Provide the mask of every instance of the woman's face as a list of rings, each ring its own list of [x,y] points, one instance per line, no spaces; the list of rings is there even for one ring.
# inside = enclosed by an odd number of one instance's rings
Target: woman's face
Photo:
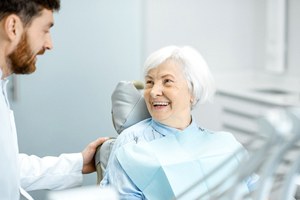
[[[145,78],[145,85],[144,96],[149,112],[154,119],[159,122],[166,125],[179,129],[184,129],[190,124],[191,120],[191,106],[192,96],[188,88],[187,81],[184,76],[180,66],[171,60],[167,60],[167,61],[148,71],[148,72]]]

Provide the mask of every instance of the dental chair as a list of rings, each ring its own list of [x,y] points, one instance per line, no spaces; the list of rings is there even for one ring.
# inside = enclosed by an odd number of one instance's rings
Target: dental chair
[[[144,99],[142,95],[143,83],[135,81],[131,82],[127,81],[120,81],[117,85],[112,95],[111,99],[112,103],[112,109],[111,111],[113,124],[116,131],[119,135],[124,129],[146,118],[150,117]],[[81,199],[90,200],[94,200],[98,199],[107,200],[118,200],[119,196],[116,191],[111,188],[100,188],[96,186],[84,186],[86,187],[75,188],[59,191],[48,191],[46,199],[49,200],[70,200],[68,199],[77,200]],[[114,143],[115,138],[111,138],[102,144],[97,150],[95,157],[95,163],[97,174],[97,184],[99,184],[103,177],[107,165],[108,159]]]
[[[150,117],[150,115],[147,109],[142,93],[144,87],[142,82],[138,81],[120,81],[113,92],[111,98],[112,107],[111,111],[113,124],[116,131],[119,134],[125,129],[138,122]],[[111,138],[99,146],[95,155],[95,162],[97,173],[97,184],[99,184],[103,177],[107,165],[108,159],[114,143],[115,138]]]

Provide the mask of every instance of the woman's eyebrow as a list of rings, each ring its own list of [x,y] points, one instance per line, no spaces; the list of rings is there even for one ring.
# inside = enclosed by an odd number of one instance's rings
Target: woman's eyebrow
[[[152,76],[148,74],[144,77],[147,78],[152,79]]]
[[[160,77],[165,78],[170,77],[173,78],[177,78],[172,74],[166,74]]]
[[[168,74],[164,74],[159,77],[163,78],[167,78],[170,77],[175,79],[177,77],[172,74],[166,73]],[[145,78],[152,79],[154,79],[152,78],[154,77],[149,74],[145,75]]]

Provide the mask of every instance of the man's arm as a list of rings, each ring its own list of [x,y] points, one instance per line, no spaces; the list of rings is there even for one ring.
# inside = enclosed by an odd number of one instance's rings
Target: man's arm
[[[62,154],[58,157],[48,156],[41,158],[33,155],[19,154],[20,172],[20,180],[22,188],[28,191],[34,190],[45,189],[57,190],[74,187],[76,186],[80,186],[82,182],[82,174],[91,173],[95,171],[94,161],[94,155],[98,146],[108,139],[106,138],[99,138],[92,142],[80,153]]]
[[[83,164],[82,173],[85,174],[91,173],[96,171],[94,155],[95,155],[98,146],[99,146],[107,140],[110,138],[104,137],[101,138],[98,138],[98,139],[92,142],[81,152],[83,157]]]

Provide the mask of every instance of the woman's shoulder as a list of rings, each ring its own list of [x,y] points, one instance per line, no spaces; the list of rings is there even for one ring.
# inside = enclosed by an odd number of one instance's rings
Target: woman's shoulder
[[[224,154],[225,153],[234,153],[235,158],[239,161],[248,156],[247,150],[245,148],[242,143],[239,142],[232,133],[224,131],[206,131],[207,137],[206,144],[207,142],[208,147],[213,148],[214,151],[220,153]]]
[[[231,132],[223,131],[218,131],[206,130],[205,128],[205,133],[206,133],[208,137],[212,138],[214,140],[219,141],[225,143],[240,144],[240,143]]]
[[[151,118],[146,118],[148,119],[145,119],[125,129],[121,132],[120,137],[121,135],[123,136],[135,134],[141,133],[141,130],[145,130],[145,128],[149,127],[151,122]]]
[[[117,142],[121,144],[124,144],[135,141],[136,143],[139,138],[145,137],[145,133],[146,135],[148,131],[147,130],[149,127],[151,122],[151,118],[150,118],[143,120],[123,130],[117,138]]]

